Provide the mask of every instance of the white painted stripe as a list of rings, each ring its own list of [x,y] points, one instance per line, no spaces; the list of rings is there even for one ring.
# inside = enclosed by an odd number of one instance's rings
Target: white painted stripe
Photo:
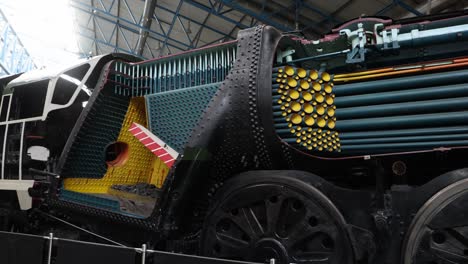
[[[143,146],[147,147],[153,144],[155,144],[157,143],[153,141],[153,142],[146,144]]]
[[[161,147],[151,150],[153,152],[157,151],[163,148]]]

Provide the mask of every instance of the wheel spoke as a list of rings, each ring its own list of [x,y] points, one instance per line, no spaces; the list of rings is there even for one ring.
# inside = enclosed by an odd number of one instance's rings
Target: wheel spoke
[[[468,261],[468,256],[460,254],[455,253],[448,250],[439,246],[436,245],[431,247],[431,253],[440,260],[453,262],[454,263],[467,263]]]
[[[252,235],[256,238],[256,237],[260,237],[264,232],[263,228],[254,212],[251,208],[242,208],[241,211],[240,217],[236,217],[235,221],[246,233]]]
[[[329,263],[331,254],[330,252],[316,251],[311,251],[307,252],[302,252],[295,254],[294,259],[299,263],[318,263],[316,264],[323,263]]]
[[[237,187],[225,194],[226,199],[220,199],[215,206],[215,211],[208,216],[204,226],[202,250],[203,254],[232,259],[242,259],[248,261],[263,262],[272,258],[276,259],[278,264],[296,263],[300,264],[311,263],[339,263],[335,260],[345,260],[339,264],[352,263],[352,253],[347,235],[340,226],[344,226],[344,222],[337,221],[334,217],[340,215],[336,208],[317,190],[311,187],[305,182],[287,180],[281,179],[277,182],[261,182],[256,185],[245,184],[249,179],[240,182],[245,185],[241,188]],[[212,229],[215,233],[205,233]],[[273,175],[272,179],[279,179]]]
[[[318,232],[320,232],[318,231],[324,232],[325,228],[324,226],[320,225],[313,227],[312,227],[306,223],[302,222],[300,222],[300,223],[296,225],[290,230],[286,239],[285,240],[286,245],[290,248],[294,246],[295,244],[300,243],[307,238],[312,236]]]
[[[219,243],[223,245],[223,246],[227,246],[232,248],[239,249],[245,248],[249,246],[249,243],[243,240],[232,236],[228,234],[218,233],[217,232],[217,236]]]
[[[273,233],[276,231],[276,227],[279,221],[280,211],[281,213],[282,200],[277,200],[276,202],[272,202],[268,200],[264,202],[266,203],[267,224],[267,229],[269,233]]]

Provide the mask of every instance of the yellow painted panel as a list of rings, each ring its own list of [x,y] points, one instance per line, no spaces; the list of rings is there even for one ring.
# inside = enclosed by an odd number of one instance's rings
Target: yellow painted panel
[[[128,159],[121,165],[109,166],[106,173],[103,178],[99,179],[79,178],[68,178],[64,180],[64,187],[66,190],[84,193],[108,193],[111,186],[115,184],[125,184],[148,183],[154,184],[160,189],[168,172],[169,168],[157,157],[152,153],[137,139],[131,134],[128,130],[133,122],[140,124],[147,127],[147,122],[145,106],[145,102],[143,97],[130,98],[130,103],[117,141],[126,143],[128,146]]]

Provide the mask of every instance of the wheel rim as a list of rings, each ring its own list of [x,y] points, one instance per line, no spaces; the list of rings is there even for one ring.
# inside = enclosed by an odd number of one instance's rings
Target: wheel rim
[[[468,179],[463,179],[448,186],[440,191],[428,200],[421,208],[416,215],[408,231],[403,248],[402,256],[404,264],[468,263],[468,209],[466,206],[468,203]]]
[[[218,201],[218,205],[206,219],[202,243],[203,254],[216,257],[250,261],[265,262],[272,258],[276,259],[277,263],[349,263],[353,259],[343,217],[328,199],[316,189],[301,181],[299,184],[292,185],[279,183],[264,183],[256,184],[232,191],[228,197]]]

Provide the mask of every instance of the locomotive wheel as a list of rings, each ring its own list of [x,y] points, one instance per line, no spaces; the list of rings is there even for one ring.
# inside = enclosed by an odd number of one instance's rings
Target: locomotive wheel
[[[213,209],[209,213],[205,221],[201,242],[202,253],[207,256],[247,261],[266,262],[273,258],[279,263],[353,263],[353,255],[344,218],[330,200],[318,190],[304,181],[281,172],[251,172],[237,177],[227,182],[217,195]]]
[[[460,263],[468,263],[468,179],[464,179],[456,182],[441,190],[429,199],[421,208],[416,215],[407,233],[406,239],[404,244],[402,258],[402,263],[407,264],[434,264],[449,263],[453,264]]]

